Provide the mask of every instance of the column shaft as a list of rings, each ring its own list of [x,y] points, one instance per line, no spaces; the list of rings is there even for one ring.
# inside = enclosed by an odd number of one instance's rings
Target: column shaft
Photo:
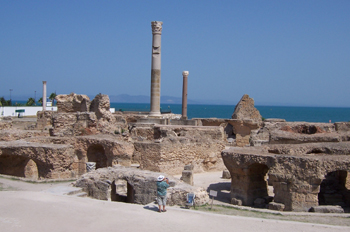
[[[151,23],[152,27],[153,40],[152,41],[152,55],[151,78],[151,103],[149,116],[157,116],[155,117],[161,116],[160,107],[160,97],[161,75],[161,40],[162,22],[156,21],[155,21]]]
[[[182,103],[182,119],[187,119],[187,81],[189,73],[188,71],[183,71],[182,76],[183,74],[183,86]]]
[[[47,110],[46,109],[46,101],[47,97],[45,96],[47,96],[46,89],[46,83],[48,82],[44,81],[43,82],[43,98],[42,96],[43,111]]]

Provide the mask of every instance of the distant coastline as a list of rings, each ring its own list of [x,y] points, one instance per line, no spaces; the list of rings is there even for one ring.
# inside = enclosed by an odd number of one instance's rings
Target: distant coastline
[[[280,118],[289,121],[321,122],[325,123],[330,121],[333,122],[346,122],[350,121],[350,108],[334,107],[313,107],[281,106],[256,106],[263,118]],[[188,104],[188,118],[222,118],[229,119],[234,111],[235,105],[215,105],[193,104]],[[120,110],[125,111],[149,111],[150,103],[121,103],[111,102],[111,107],[115,108],[116,111]],[[161,109],[165,111],[170,109],[172,113],[181,114],[182,110],[182,104],[167,104],[161,103]]]

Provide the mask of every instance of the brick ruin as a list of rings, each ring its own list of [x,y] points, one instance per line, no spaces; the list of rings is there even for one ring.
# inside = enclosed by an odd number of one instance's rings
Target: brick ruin
[[[282,119],[269,119],[262,121],[261,114],[254,108],[254,101],[245,94],[236,107],[231,119],[201,119],[183,120],[180,115],[169,114],[156,118],[151,118],[146,114],[125,113],[121,112],[110,113],[108,96],[99,94],[92,101],[85,95],[70,94],[57,96],[58,112],[38,112],[36,124],[27,123],[21,129],[13,118],[7,118],[0,121],[0,173],[34,179],[57,179],[84,178],[87,171],[87,163],[94,163],[99,173],[106,169],[113,173],[113,166],[137,167],[142,170],[174,175],[182,173],[184,166],[193,165],[193,172],[222,171],[227,168],[231,176],[231,202],[234,204],[288,211],[306,211],[315,206],[322,205],[340,205],[346,210],[349,206],[349,179],[350,163],[349,159],[350,123],[321,123],[287,122]],[[112,177],[113,181],[102,180],[112,189],[117,188],[111,182],[122,181],[124,190],[126,177],[122,180]]]

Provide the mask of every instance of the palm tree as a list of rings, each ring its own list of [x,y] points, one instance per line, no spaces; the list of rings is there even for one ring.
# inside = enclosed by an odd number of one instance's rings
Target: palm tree
[[[43,101],[42,96],[38,101],[38,103],[42,105],[43,103]]]
[[[29,98],[26,104],[26,106],[32,106],[36,103],[35,102],[34,98]]]
[[[52,102],[52,106],[54,106],[54,102],[56,95],[57,97],[56,93],[51,93],[49,97],[49,98]]]
[[[9,100],[5,100],[5,98],[3,97],[1,97],[0,100],[2,106],[10,106],[11,104],[10,105],[11,101]]]

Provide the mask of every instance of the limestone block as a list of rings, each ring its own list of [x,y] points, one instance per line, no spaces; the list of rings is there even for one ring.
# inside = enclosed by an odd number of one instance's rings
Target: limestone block
[[[323,206],[314,206],[309,209],[309,212],[324,213],[344,213],[344,209],[340,206],[330,205],[325,205]]]
[[[39,176],[38,172],[38,168],[36,163],[31,159],[27,162],[27,163],[24,169],[24,175],[25,177],[33,180],[37,180]]]
[[[268,205],[268,209],[273,210],[279,211],[283,211],[285,207],[285,205],[280,203],[272,202],[271,201]]]
[[[222,177],[224,179],[230,179],[231,177],[230,172],[227,170],[223,170]]]
[[[193,180],[193,172],[190,170],[186,170],[182,171],[181,181],[182,180],[186,183],[192,185],[194,185]]]
[[[233,114],[232,115],[232,119],[242,119],[240,120],[247,119],[251,119],[254,121],[259,123],[259,125],[262,121],[262,118],[259,111],[254,107],[254,101],[253,99],[248,96],[250,95],[245,94],[241,99],[236,106]]]
[[[336,122],[335,124],[334,122],[335,128],[335,130],[339,132],[350,132],[350,122]]]
[[[185,165],[184,168],[184,170],[188,170],[192,171],[194,169],[194,165],[190,164],[189,165]]]
[[[240,134],[236,134],[236,146],[241,147],[242,147],[246,146],[250,144],[250,135],[242,136]]]
[[[242,206],[242,200],[235,198],[231,198],[231,204],[235,205]]]
[[[13,125],[13,122],[11,117],[2,117],[4,118],[0,118],[0,130],[11,129]]]
[[[86,95],[80,95],[73,93],[72,93],[68,95],[57,95],[55,99],[57,100],[57,111],[58,113],[77,112],[84,112],[89,111],[90,104],[90,100],[88,96]]]

